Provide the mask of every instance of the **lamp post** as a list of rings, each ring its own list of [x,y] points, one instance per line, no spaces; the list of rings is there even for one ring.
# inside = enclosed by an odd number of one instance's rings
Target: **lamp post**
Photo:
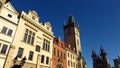
[[[19,64],[17,64],[18,58],[17,56],[16,56],[13,61],[14,61],[14,66],[13,64],[12,68],[20,68],[24,65],[26,60],[26,56],[23,58],[22,59]]]

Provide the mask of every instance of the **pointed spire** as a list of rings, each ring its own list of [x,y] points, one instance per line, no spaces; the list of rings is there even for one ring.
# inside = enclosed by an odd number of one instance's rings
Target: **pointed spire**
[[[103,49],[102,44],[100,48],[101,54],[106,54],[105,50]]]
[[[97,56],[95,51],[96,50],[92,49],[92,57]]]
[[[120,53],[118,56],[118,59],[120,59]]]
[[[74,17],[73,16],[69,16],[68,23],[68,24],[75,23]]]

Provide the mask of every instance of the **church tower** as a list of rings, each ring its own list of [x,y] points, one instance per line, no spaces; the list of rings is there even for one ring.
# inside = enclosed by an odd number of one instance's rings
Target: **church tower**
[[[73,16],[69,16],[68,21],[68,23],[66,24],[64,24],[64,39],[66,44],[70,46],[67,47],[71,47],[69,48],[77,53],[77,55],[81,56],[81,48],[80,35],[79,31],[80,29],[78,25],[76,24]]]

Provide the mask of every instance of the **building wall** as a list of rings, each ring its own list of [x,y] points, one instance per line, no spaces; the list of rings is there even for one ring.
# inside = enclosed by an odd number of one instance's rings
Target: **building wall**
[[[78,60],[77,59],[78,57],[76,53],[68,49],[67,50],[66,54],[67,58],[67,68],[77,68],[78,64]]]
[[[16,11],[15,9],[14,11],[14,9],[10,3],[11,2],[9,2],[5,4],[1,7],[0,12],[0,68],[3,68],[4,64],[6,60],[7,55],[12,42],[16,31],[18,18],[17,19],[18,14]],[[4,32],[2,32],[5,27],[6,29],[6,31]],[[2,53],[3,48],[5,51],[5,53]],[[4,46],[7,45],[7,48],[4,49]],[[9,31],[12,30],[11,34],[9,34]],[[11,17],[7,15],[9,15],[13,16]],[[13,13],[15,12],[16,12],[17,13]]]
[[[54,38],[52,30],[47,29],[42,23],[39,23],[39,21],[34,20],[31,15],[32,14],[37,16],[37,15],[35,11],[29,11],[29,12],[27,15],[26,13],[22,11],[18,26],[14,40],[12,44],[13,49],[12,47],[9,52],[9,56],[6,63],[6,67],[4,68],[8,68],[12,66],[13,65],[13,61],[12,60],[17,56],[19,49],[19,48],[23,48],[23,52],[21,57],[17,59],[19,60],[19,61],[26,56],[27,60],[26,59],[26,64],[25,63],[26,68],[30,68],[30,67],[34,68],[38,68],[43,65],[43,66],[48,67],[50,67],[52,63],[51,62],[52,54],[53,40],[53,36]],[[24,39],[26,31],[27,28],[29,31],[29,32],[31,31],[32,33],[33,31],[32,36],[34,32],[35,35],[34,38],[34,43],[32,44],[27,42],[28,41],[28,37],[26,43],[24,40]],[[47,51],[43,49],[43,45],[44,39],[49,40],[50,44],[49,45],[49,49],[50,47],[49,51]],[[44,55],[45,55],[45,58],[47,57],[49,57],[49,62],[48,64],[42,63],[41,62],[41,56]],[[29,52],[32,51],[33,53],[33,55],[32,60],[27,59],[29,58]],[[40,52],[36,51],[36,45],[40,47]],[[45,23],[45,25],[49,24],[47,23],[49,22]],[[27,63],[27,65],[28,65],[30,66],[26,66]],[[46,59],[44,61],[45,63]],[[37,18],[39,17],[34,17]]]
[[[67,68],[66,61],[66,54],[65,45],[61,40],[60,38],[56,38],[54,39],[53,48],[53,52],[52,56],[53,54],[52,59],[52,68],[58,68],[60,67],[56,67],[60,64],[62,67],[61,68]],[[59,52],[59,53],[58,54],[58,52]],[[62,54],[62,55],[61,56],[61,54]]]

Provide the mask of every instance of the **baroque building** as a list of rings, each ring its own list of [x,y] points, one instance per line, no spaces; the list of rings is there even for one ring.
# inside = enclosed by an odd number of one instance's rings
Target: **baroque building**
[[[11,4],[10,2],[7,2],[3,4],[2,2],[2,5],[0,9],[0,68],[3,68],[5,64],[4,64],[6,61],[7,56],[8,58],[8,53],[14,38],[18,23],[18,16],[19,14],[14,8]],[[5,0],[1,0],[3,1]]]
[[[52,66],[52,55],[53,39],[54,35],[53,34],[51,24],[49,22],[45,22],[44,24],[40,22],[39,21],[39,17],[37,13],[38,12],[32,11],[31,10],[27,13],[26,13],[23,11],[20,12],[19,20],[17,29],[14,40],[13,39],[12,45],[11,43],[12,48],[10,48],[8,56],[6,60],[5,66],[4,68],[16,67],[19,66],[25,68],[51,68]],[[25,62],[24,66],[23,64]],[[24,62],[22,61],[24,60]]]
[[[93,50],[92,49],[92,54],[91,57],[92,55],[93,64],[93,68],[111,68],[111,67],[108,60],[107,55],[107,54],[103,48],[101,46],[100,51],[100,56],[96,54],[97,53]]]
[[[118,55],[118,58],[112,60],[114,60],[114,68],[120,68],[120,55]]]

